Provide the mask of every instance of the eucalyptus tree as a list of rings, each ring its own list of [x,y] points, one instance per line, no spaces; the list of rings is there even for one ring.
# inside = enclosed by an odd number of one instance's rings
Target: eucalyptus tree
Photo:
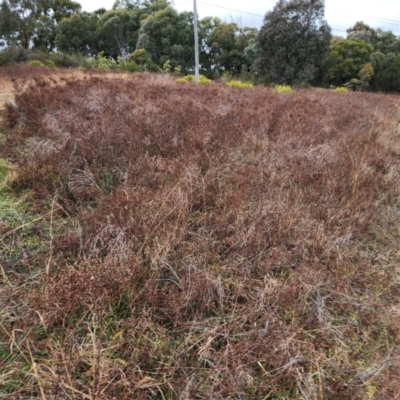
[[[42,50],[53,50],[55,38],[57,31],[57,25],[63,18],[68,17],[80,11],[80,4],[71,0],[3,0],[0,4],[0,45],[4,46],[15,45],[20,46],[26,49],[33,48],[38,48]]]
[[[98,39],[99,51],[103,52],[105,56],[111,57],[115,59],[119,56],[126,59],[131,52],[135,50],[138,37],[138,33],[140,25],[140,15],[139,11],[134,9],[118,8],[118,9],[107,11],[100,17],[97,23],[96,33]]]
[[[267,13],[257,39],[259,52],[259,56],[256,66],[256,70],[261,81],[278,83],[297,84],[304,82],[312,82],[317,83],[321,82],[324,61],[329,49],[331,37],[331,30],[324,18],[324,2],[319,0],[279,0],[273,10]]]
[[[59,23],[58,32],[55,39],[55,43],[58,50],[64,53],[77,53],[86,56],[95,56],[98,51],[98,41],[96,31],[99,18],[103,9],[98,12],[89,13],[85,12],[74,14],[67,18],[63,18]]]
[[[184,73],[192,70],[194,66],[194,50],[193,13],[189,12],[178,13],[174,8],[167,7],[146,18],[142,23],[139,32],[139,36],[136,49],[145,49],[150,55],[152,60],[161,67],[167,62],[174,68],[179,67]]]
[[[325,63],[325,83],[336,86],[341,86],[349,82],[353,79],[358,79],[361,71],[367,63],[371,63],[372,59],[371,57],[374,52],[373,46],[358,38],[355,38],[351,40],[341,40],[332,45],[330,52],[327,57]]]
[[[207,76],[212,77],[225,72],[228,72],[234,75],[242,72],[243,66],[248,70],[254,62],[252,50],[250,49],[257,35],[257,29],[247,27],[241,28],[235,23],[226,23],[217,18],[207,17],[199,21],[200,55],[201,69]]]

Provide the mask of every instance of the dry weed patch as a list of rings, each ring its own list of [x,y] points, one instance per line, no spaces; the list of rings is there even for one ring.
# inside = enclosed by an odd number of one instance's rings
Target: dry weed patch
[[[30,190],[31,210],[44,218],[46,248],[37,254],[34,267],[17,280],[7,263],[2,270],[0,346],[0,393],[83,399],[394,399],[399,390],[399,213],[399,154],[391,145],[400,120],[395,97],[351,92],[345,97],[333,91],[293,91],[290,96],[277,96],[272,89],[259,88],[237,92],[221,85],[200,86],[178,85],[170,77],[134,74],[121,76],[61,77],[62,87],[38,76],[31,85],[17,87],[15,102],[4,111],[2,156],[19,162],[12,188],[15,192]]]

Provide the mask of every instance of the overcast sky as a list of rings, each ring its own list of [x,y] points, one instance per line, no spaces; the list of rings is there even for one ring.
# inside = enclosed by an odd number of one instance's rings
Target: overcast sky
[[[396,35],[400,36],[400,0],[326,0],[326,18],[332,29],[334,35],[346,35],[345,31],[357,21],[362,20],[366,23],[375,28],[380,27],[385,30],[392,30]],[[198,0],[198,13],[200,18],[207,16],[216,16],[229,22],[233,21],[245,26],[251,26],[260,27],[266,12],[272,9],[276,1],[272,0]],[[109,10],[112,6],[115,0],[77,0],[82,6],[84,11],[93,11],[99,8],[104,7]],[[174,0],[175,8],[180,11],[189,10],[193,9],[193,0]]]

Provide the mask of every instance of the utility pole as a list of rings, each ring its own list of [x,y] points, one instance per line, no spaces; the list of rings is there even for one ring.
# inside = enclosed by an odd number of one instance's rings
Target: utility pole
[[[195,79],[196,83],[199,83],[199,53],[198,32],[198,22],[197,5],[196,0],[193,0],[194,12],[194,30],[195,50]]]

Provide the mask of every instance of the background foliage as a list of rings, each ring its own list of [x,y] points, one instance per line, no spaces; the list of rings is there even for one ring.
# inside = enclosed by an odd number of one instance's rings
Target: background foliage
[[[323,18],[324,6],[320,1],[298,0],[280,0],[271,12],[267,13],[260,31],[249,27],[239,27],[235,22],[228,23],[214,17],[205,17],[199,21],[200,73],[212,79],[229,74],[242,80],[270,84],[286,84],[303,87],[311,86],[346,87],[350,90],[369,90],[385,92],[400,92],[400,39],[391,32],[372,28],[360,20],[347,31],[347,37],[332,37],[330,28]],[[193,13],[189,12],[179,13],[165,0],[116,1],[111,10],[101,9],[90,13],[82,11],[79,3],[69,0],[3,0],[0,4],[0,44],[3,49],[0,53],[0,66],[36,59],[40,62],[50,58],[57,66],[74,66],[93,67],[100,64],[90,58],[110,58],[112,67],[132,71],[169,72],[186,74],[194,72],[194,59]],[[130,55],[138,50],[145,50],[148,57],[147,61],[133,62]]]

